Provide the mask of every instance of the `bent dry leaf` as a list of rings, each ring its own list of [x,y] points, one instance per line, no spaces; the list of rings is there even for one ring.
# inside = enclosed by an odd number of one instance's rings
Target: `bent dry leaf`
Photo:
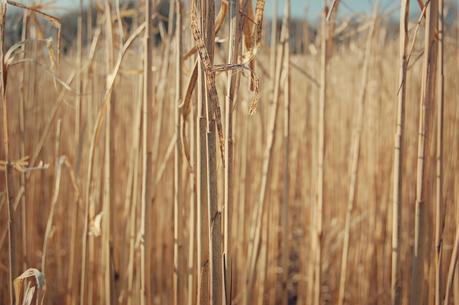
[[[43,304],[44,297],[46,288],[45,287],[45,277],[43,273],[39,270],[35,268],[30,268],[23,273],[15,279],[13,284],[14,288],[15,298],[15,304],[30,305],[39,305]]]

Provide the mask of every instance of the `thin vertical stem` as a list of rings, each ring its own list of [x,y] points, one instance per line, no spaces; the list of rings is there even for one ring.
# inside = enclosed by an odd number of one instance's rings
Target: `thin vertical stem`
[[[410,301],[411,305],[419,304],[419,300],[423,294],[422,288],[424,276],[423,267],[424,261],[424,247],[425,243],[422,242],[426,233],[424,229],[425,217],[425,207],[426,193],[424,185],[426,183],[425,162],[425,158],[427,149],[426,140],[432,136],[428,127],[431,120],[428,110],[433,108],[435,96],[435,82],[437,58],[437,49],[435,32],[437,28],[438,0],[431,0],[428,5],[426,15],[425,39],[424,46],[423,79],[420,102],[419,128],[418,131],[418,153],[416,175],[415,227],[413,262],[411,296]]]
[[[442,271],[442,263],[443,241],[442,236],[444,223],[443,208],[443,155],[443,131],[444,109],[444,24],[444,11],[444,0],[438,0],[438,59],[437,80],[438,84],[437,99],[437,123],[436,168],[436,192],[435,215],[435,305],[440,305],[442,298],[442,279],[441,275]]]
[[[218,208],[218,189],[217,185],[218,181],[217,168],[217,142],[216,129],[217,123],[214,114],[218,105],[214,105],[214,97],[208,93],[206,97],[207,119],[207,176],[208,212],[210,268],[210,305],[218,305],[222,304],[222,285],[223,281],[222,272],[222,257],[221,244],[222,240],[221,223],[221,213]],[[204,29],[206,33],[205,38],[205,46],[209,55],[210,65],[213,65],[215,32],[213,26],[215,22],[215,3],[212,1],[206,1],[206,25]],[[206,78],[208,78],[210,72],[206,72]]]
[[[233,109],[235,100],[236,80],[236,73],[232,71],[228,71],[227,90],[225,112],[225,148],[225,171],[224,176],[225,180],[224,191],[224,265],[225,271],[224,278],[225,282],[224,284],[226,305],[230,305],[232,298],[232,251],[233,249],[231,241],[232,231],[233,192]],[[240,32],[237,31],[239,6],[237,0],[229,0],[229,14],[230,18],[229,33],[228,60],[229,64],[233,64],[237,63],[239,53],[240,37]]]
[[[338,298],[338,304],[343,305],[345,301],[345,293],[347,274],[347,266],[349,249],[350,235],[350,228],[352,221],[352,215],[355,203],[355,195],[357,188],[357,184],[359,165],[362,132],[364,120],[365,103],[366,97],[368,79],[370,58],[374,31],[376,25],[377,15],[377,9],[375,6],[375,12],[373,17],[373,21],[371,25],[368,33],[364,57],[363,70],[359,96],[357,108],[357,113],[351,139],[351,146],[349,158],[350,171],[349,174],[349,189],[345,224],[343,246],[341,261],[341,265],[340,282]]]
[[[405,107],[406,93],[407,65],[408,30],[409,12],[409,0],[401,0],[400,25],[400,41],[399,58],[400,62],[399,79],[400,88],[399,86],[396,124],[396,130],[394,148],[393,183],[392,214],[392,255],[391,259],[392,264],[391,269],[391,305],[399,305],[401,300],[401,272],[399,264],[400,258],[400,232],[401,220],[402,194],[402,172],[403,150],[403,144]]]
[[[289,167],[290,143],[290,40],[285,43],[284,71],[283,71],[285,78],[284,91],[283,120],[284,118],[283,131],[283,188],[281,214],[282,245],[281,258],[282,277],[281,282],[281,305],[288,305],[288,290],[289,268],[289,245],[289,221],[288,217],[289,205],[290,176]],[[290,0],[286,0],[285,6],[283,26],[286,37],[290,37],[290,10],[291,2]]]
[[[6,163],[4,171],[5,177],[5,187],[4,192],[6,197],[8,214],[8,239],[9,243],[8,256],[8,265],[9,277],[8,281],[9,285],[10,303],[13,304],[13,281],[16,276],[16,241],[14,213],[14,207],[12,199],[13,190],[12,189],[12,167],[10,161],[9,141],[8,118],[8,106],[6,92],[7,76],[4,63],[4,50],[5,28],[7,4],[5,0],[0,5],[0,61],[1,82],[0,89],[1,87],[2,110],[3,114],[2,118],[3,122],[3,135],[4,155]]]
[[[325,144],[325,122],[327,83],[327,70],[328,66],[327,47],[327,41],[328,23],[326,17],[326,11],[325,9],[322,17],[321,36],[321,60],[320,83],[319,101],[318,132],[318,147],[317,174],[318,174],[316,199],[317,203],[315,219],[315,234],[313,243],[315,247],[314,272],[315,276],[314,281],[314,300],[313,305],[319,305],[321,297],[320,293],[321,287],[321,274],[322,262],[321,258],[322,254],[322,224],[323,220],[324,192],[324,166]],[[327,5],[327,1],[325,0],[325,6]]]
[[[105,146],[104,159],[103,190],[103,216],[102,220],[103,230],[103,247],[102,245],[103,256],[102,260],[103,264],[103,276],[105,303],[107,305],[111,305],[111,274],[110,253],[111,231],[111,159],[111,123],[112,111],[111,102],[109,102],[107,108],[105,126]],[[106,27],[106,31],[105,35],[106,39],[106,61],[107,77],[108,77],[112,77],[110,73],[113,68],[114,55],[113,52],[113,28],[109,0],[106,0],[105,5]],[[110,91],[108,99],[112,99],[111,90]],[[107,87],[108,87],[110,80],[107,78]]]
[[[150,200],[149,185],[150,187],[152,179],[151,166],[151,148],[152,150],[150,130],[151,132],[151,109],[153,100],[152,75],[152,54],[153,44],[151,39],[152,35],[152,24],[151,20],[153,12],[152,4],[152,0],[147,0],[145,14],[146,24],[144,42],[145,53],[144,54],[144,90],[142,122],[142,172],[141,195],[141,210],[140,233],[141,240],[140,247],[140,305],[147,305],[147,293],[148,283],[147,274],[148,270],[147,257],[149,237],[147,227],[147,218],[149,214]]]
[[[180,263],[184,262],[179,258],[182,256],[181,251],[183,248],[182,244],[183,242],[179,227],[180,221],[180,215],[182,207],[182,150],[180,133],[181,135],[181,121],[180,106],[182,98],[182,79],[181,75],[182,65],[182,29],[181,0],[175,0],[176,14],[176,35],[175,39],[176,43],[176,103],[174,109],[175,133],[176,134],[175,141],[174,166],[174,272],[173,276],[174,300],[174,305],[182,305],[184,301],[183,297],[183,276],[182,269],[184,266]]]

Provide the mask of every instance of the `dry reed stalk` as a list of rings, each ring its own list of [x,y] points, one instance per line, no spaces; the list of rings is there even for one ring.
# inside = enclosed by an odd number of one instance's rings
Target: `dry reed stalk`
[[[196,132],[197,136],[196,142],[197,148],[197,179],[197,239],[198,283],[197,304],[208,305],[209,301],[208,285],[209,269],[208,229],[207,212],[207,194],[206,190],[207,184],[207,175],[206,148],[205,144],[206,134],[206,110],[205,101],[206,95],[204,74],[200,63],[198,74],[198,95]]]
[[[75,146],[77,150],[78,155],[78,149],[81,136],[80,132],[81,126],[81,122],[82,108],[81,110],[82,102],[82,85],[84,76],[79,73],[76,80],[77,84],[76,92],[75,105]],[[77,20],[77,54],[76,65],[78,68],[82,66],[83,62],[83,54],[82,50],[83,46],[83,7],[82,0],[79,1],[80,11]]]
[[[223,255],[225,272],[224,274],[225,304],[230,305],[232,302],[232,281],[233,267],[232,262],[233,248],[231,237],[232,237],[233,205],[233,198],[234,194],[233,183],[233,169],[234,165],[233,156],[233,112],[235,101],[236,85],[236,73],[230,70],[228,73],[225,109],[225,135],[226,133],[225,144],[226,148],[225,155],[224,190],[224,250]],[[241,36],[237,30],[239,10],[238,0],[229,0],[229,31],[228,64],[236,64],[238,60]]]
[[[56,168],[55,181],[53,193],[50,210],[48,218],[45,232],[43,246],[41,264],[41,271],[46,275],[46,260],[48,247],[48,243],[50,238],[55,210],[58,200],[59,193],[60,189],[60,184],[62,167],[66,159],[65,156],[60,156],[56,161]],[[60,134],[60,125],[59,123],[57,133]],[[59,142],[59,137],[56,141]]]
[[[415,214],[415,229],[414,236],[412,280],[410,303],[413,305],[419,303],[419,299],[422,294],[421,288],[423,284],[424,274],[422,266],[424,265],[424,248],[425,243],[421,241],[426,233],[425,229],[425,201],[427,196],[425,186],[427,174],[425,172],[425,159],[427,148],[426,141],[431,135],[429,128],[431,120],[430,110],[434,104],[435,100],[435,82],[437,59],[437,45],[436,36],[438,8],[438,0],[432,0],[427,7],[424,50],[423,74],[420,103],[419,127],[418,132],[418,154],[416,174],[416,191]]]
[[[180,217],[183,209],[182,196],[182,144],[180,136],[181,132],[182,124],[180,111],[180,107],[182,99],[182,17],[182,5],[180,0],[175,0],[176,24],[176,32],[175,36],[176,48],[176,93],[176,101],[174,109],[175,140],[174,159],[174,218],[174,261],[173,282],[174,296],[173,305],[179,305],[184,304],[184,297],[183,289],[184,277],[183,254],[181,253],[183,250],[183,235],[180,223],[181,221]]]
[[[247,192],[246,192],[248,164],[248,129],[249,129],[247,120],[242,120],[240,129],[242,134],[240,138],[241,145],[239,150],[240,154],[239,161],[239,177],[238,181],[239,187],[238,197],[237,218],[238,222],[237,229],[237,250],[234,264],[236,265],[235,271],[242,275],[245,270],[246,262],[244,258],[245,250],[246,226],[245,227],[246,204]],[[244,277],[239,275],[239,280],[236,284],[236,288],[239,289],[244,286]]]
[[[153,43],[151,39],[152,33],[152,24],[151,19],[153,12],[153,4],[151,0],[146,1],[145,19],[146,21],[144,41],[144,89],[142,121],[142,171],[141,194],[140,246],[140,289],[139,293],[140,299],[140,305],[144,305],[148,304],[147,296],[149,284],[147,277],[147,269],[149,266],[147,260],[147,256],[149,237],[147,227],[147,220],[150,210],[150,198],[149,185],[151,185],[152,174],[151,167],[152,162],[151,157],[152,141],[151,137],[152,123],[151,119],[152,113],[153,94],[152,81],[152,69]]]
[[[139,171],[140,150],[142,121],[143,89],[143,76],[141,73],[138,78],[139,79],[137,89],[137,102],[136,117],[134,121],[134,126],[133,135],[134,143],[133,152],[134,162],[132,174],[133,176],[132,187],[131,206],[129,216],[129,254],[127,272],[128,272],[127,289],[127,304],[129,305],[133,304],[134,292],[134,276],[135,246],[136,224],[136,219],[138,207]]]
[[[206,78],[207,97],[206,101],[207,115],[206,117],[207,125],[206,150],[207,154],[207,194],[209,238],[210,302],[211,305],[218,305],[222,304],[223,281],[222,255],[221,246],[222,242],[221,221],[221,213],[218,207],[217,143],[217,130],[220,143],[220,148],[222,159],[224,156],[224,139],[221,120],[220,108],[215,83],[215,73],[212,68],[214,56],[214,38],[215,32],[211,25],[215,24],[215,3],[211,2],[205,3],[206,15],[206,20],[204,26],[206,32],[205,41],[201,35],[197,21],[197,17],[194,4],[192,0],[191,7],[191,24],[192,32],[204,70]]]
[[[350,227],[353,220],[352,216],[355,204],[355,196],[357,189],[357,182],[358,176],[361,146],[361,141],[363,128],[365,108],[365,103],[367,92],[370,58],[371,60],[372,45],[377,18],[377,5],[375,9],[372,23],[369,29],[366,44],[363,63],[363,70],[357,107],[357,114],[355,120],[355,124],[353,127],[351,139],[351,145],[349,157],[349,163],[350,168],[349,173],[349,186],[347,206],[344,233],[343,246],[341,260],[341,267],[338,300],[338,305],[343,305],[345,301],[345,294],[347,275],[348,259],[350,239]]]
[[[436,34],[438,41],[438,57],[437,78],[438,85],[437,98],[437,123],[436,146],[436,176],[435,221],[435,305],[440,305],[443,298],[442,296],[443,290],[442,276],[443,250],[443,230],[445,221],[445,217],[443,199],[443,184],[444,180],[443,173],[443,152],[444,128],[443,124],[444,120],[444,0],[438,0],[438,28]]]
[[[443,305],[448,305],[450,304],[449,300],[454,279],[456,271],[457,263],[459,255],[459,228],[456,228],[456,234],[454,243],[453,247],[453,251],[451,256],[450,263],[448,270],[448,275],[447,279],[446,286],[444,301]]]
[[[28,65],[24,64],[22,71],[21,86],[20,92],[19,109],[19,113],[20,145],[20,155],[25,157],[25,108],[26,90],[26,86],[25,82],[27,77],[27,69]],[[22,232],[22,240],[23,262],[23,269],[27,269],[28,254],[27,239],[27,221],[26,198],[26,174],[21,172],[21,187],[24,187],[24,195],[21,200],[21,210]],[[27,57],[27,45],[26,41],[28,34],[28,27],[29,13],[26,11],[23,16],[22,26],[21,39],[24,43],[22,58],[24,61]]]
[[[276,78],[272,100],[269,106],[271,109],[265,150],[263,154],[263,162],[262,169],[261,186],[258,199],[256,202],[249,234],[248,263],[246,270],[246,284],[243,304],[245,305],[252,302],[250,290],[251,291],[254,285],[256,264],[259,253],[259,247],[261,236],[262,217],[264,210],[268,185],[272,172],[273,153],[276,134],[277,119],[278,113],[281,77],[286,46],[289,42],[287,31],[287,21],[284,19],[281,36],[281,43],[276,65]]]
[[[211,117],[215,120],[220,146],[220,150],[223,166],[224,164],[224,139],[220,106],[215,81],[215,76],[216,74],[213,68],[213,46],[214,40],[210,41],[208,37],[206,38],[211,42],[206,45],[199,27],[195,4],[195,0],[191,1],[191,26],[193,39],[194,39],[199,56],[204,69],[206,84],[209,95],[211,105],[212,113],[210,113]],[[206,17],[212,19],[207,23],[214,24],[214,18],[210,18],[215,14]],[[216,31],[214,31],[208,36],[214,37]],[[208,45],[212,43],[212,47]]]
[[[189,186],[190,190],[189,221],[189,241],[188,260],[187,264],[188,268],[187,277],[188,281],[187,298],[186,305],[193,305],[197,292],[195,288],[196,284],[195,279],[196,270],[199,270],[195,267],[196,257],[195,253],[196,251],[196,206],[197,200],[196,191],[196,149],[195,140],[196,136],[195,117],[195,112],[193,109],[190,121],[189,133],[190,135],[190,167],[191,169],[189,173],[190,177]]]
[[[274,88],[274,77],[276,64],[277,38],[277,26],[278,4],[278,0],[274,0],[273,6],[273,10],[271,22],[271,35],[270,62],[270,72],[271,82],[272,80],[271,88]]]
[[[327,0],[324,0],[325,9],[321,20],[321,31],[320,35],[321,43],[320,85],[319,100],[318,131],[318,144],[317,173],[318,177],[316,198],[317,202],[317,206],[315,212],[315,222],[313,248],[315,246],[314,271],[314,279],[312,295],[313,303],[315,305],[319,305],[321,297],[320,293],[321,287],[322,253],[322,227],[323,217],[324,195],[324,175],[325,137],[325,127],[327,80],[328,61],[327,50],[328,41],[327,37],[328,29],[328,22],[326,17],[327,13]]]
[[[110,305],[112,304],[111,277],[110,248],[111,240],[111,221],[112,217],[111,208],[111,154],[112,147],[111,143],[112,115],[112,96],[111,89],[109,95],[107,98],[108,102],[106,114],[103,168],[103,189],[102,224],[103,228],[102,239],[102,253],[103,283],[103,292],[105,304]],[[113,27],[109,0],[105,0],[105,52],[106,50],[105,61],[107,77],[107,87],[110,83],[110,72],[113,66],[114,49],[113,34]]]
[[[83,217],[84,217],[83,227],[82,246],[81,270],[80,285],[80,290],[79,294],[80,298],[79,303],[81,305],[85,304],[86,279],[87,267],[87,255],[89,228],[89,221],[92,207],[90,207],[89,197],[90,189],[91,184],[89,180],[86,187],[86,193],[84,213]],[[90,50],[90,54],[87,66],[90,70],[92,63],[94,57],[99,35],[96,34],[92,42]],[[52,122],[52,118],[48,122]],[[55,111],[57,113],[57,107]]]
[[[86,182],[85,211],[85,220],[83,233],[82,260],[81,286],[80,299],[80,305],[84,305],[84,295],[86,276],[85,277],[86,270],[86,255],[87,239],[89,232],[89,226],[91,185],[94,162],[94,158],[97,139],[109,105],[111,100],[110,97],[116,78],[120,70],[122,62],[129,48],[137,37],[145,30],[146,23],[144,23],[136,29],[127,40],[120,51],[116,62],[111,72],[107,77],[106,89],[103,96],[102,105],[98,113],[91,138],[88,155],[88,166]]]
[[[217,35],[222,27],[224,23],[227,14],[228,8],[228,4],[229,6],[228,0],[223,0],[221,3],[220,9],[215,20],[215,25],[214,27],[215,31],[215,35]],[[183,55],[183,59],[185,60],[197,53],[197,47],[195,46]]]
[[[285,80],[284,85],[283,126],[283,179],[282,202],[280,220],[282,235],[281,241],[283,250],[281,254],[281,267],[282,273],[280,283],[281,285],[280,304],[284,305],[288,305],[289,267],[290,246],[289,237],[289,211],[290,175],[289,169],[290,147],[290,93],[291,89],[290,60],[290,41],[285,42],[285,53],[283,67]],[[283,25],[286,37],[290,37],[290,19],[291,1],[287,0],[285,3],[284,18]]]
[[[1,91],[0,91],[2,102],[2,117],[4,158],[6,162],[4,172],[4,179],[5,187],[4,192],[7,203],[8,219],[8,271],[9,275],[8,280],[10,303],[13,304],[13,281],[16,276],[16,244],[14,211],[14,207],[12,199],[13,187],[12,167],[10,161],[10,156],[8,120],[8,105],[6,92],[7,78],[5,63],[4,43],[5,35],[5,27],[7,6],[6,1],[2,1],[0,8],[0,55]]]
[[[399,58],[400,62],[399,79],[400,89],[398,93],[398,99],[396,119],[396,128],[394,148],[393,182],[392,215],[392,246],[391,269],[391,305],[399,305],[401,301],[401,269],[399,265],[400,259],[400,236],[401,224],[402,198],[402,164],[404,147],[403,143],[403,139],[405,127],[405,110],[406,90],[407,68],[408,63],[407,59],[408,33],[409,9],[409,0],[401,0],[400,25],[399,33],[400,37]]]

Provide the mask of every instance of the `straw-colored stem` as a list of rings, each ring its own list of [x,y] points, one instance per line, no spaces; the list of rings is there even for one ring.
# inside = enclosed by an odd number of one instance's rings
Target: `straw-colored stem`
[[[289,258],[290,254],[289,231],[289,205],[290,183],[289,161],[290,159],[290,85],[291,81],[290,70],[290,41],[286,41],[285,45],[284,68],[284,93],[283,116],[283,175],[282,198],[282,202],[280,219],[282,234],[281,243],[282,241],[281,264],[281,268],[282,272],[280,284],[281,284],[280,304],[284,305],[288,305]],[[283,25],[286,37],[290,37],[290,12],[291,0],[286,0],[285,5]]]
[[[365,104],[368,80],[370,57],[371,56],[373,36],[376,24],[377,16],[376,17],[377,9],[375,7],[375,13],[373,17],[373,21],[369,29],[364,56],[363,70],[359,96],[357,103],[357,113],[351,139],[351,146],[349,158],[350,171],[349,174],[349,186],[347,207],[346,214],[343,245],[341,260],[341,265],[340,282],[338,298],[338,305],[343,305],[345,301],[345,294],[347,275],[347,269],[350,238],[350,230],[355,202],[355,194],[357,190],[357,183],[359,167],[359,162],[361,146],[361,142],[365,109]]]
[[[182,14],[181,16],[182,5],[180,0],[175,0],[176,24],[176,33],[175,37],[176,47],[176,95],[174,109],[175,144],[174,157],[174,230],[173,234],[174,238],[174,261],[173,282],[174,296],[173,305],[180,305],[184,304],[184,289],[183,254],[183,244],[181,224],[181,217],[183,207],[182,196],[182,145],[180,134],[182,121],[179,107],[180,107],[182,99]]]
[[[407,67],[408,28],[409,6],[409,0],[401,0],[400,27],[399,33],[400,35],[400,45],[399,54],[400,66],[399,78],[400,90],[398,93],[398,99],[396,119],[396,128],[394,148],[393,183],[392,214],[392,249],[391,264],[391,305],[399,305],[401,300],[401,278],[399,262],[400,262],[400,241],[402,194],[402,164],[404,147],[403,140],[405,125],[404,121],[405,111],[406,89]]]
[[[233,194],[233,109],[235,100],[236,78],[236,72],[230,70],[228,73],[225,112],[225,146],[226,148],[225,153],[224,194],[224,264],[225,272],[224,276],[225,286],[225,297],[226,305],[230,305],[232,298],[232,253],[233,249],[231,237],[232,237],[232,230]],[[240,32],[237,31],[239,6],[238,0],[229,0],[229,30],[228,63],[233,64],[237,63],[238,56],[241,37]]]
[[[320,81],[319,104],[318,124],[317,167],[317,185],[316,196],[315,223],[314,233],[315,233],[313,245],[315,247],[314,268],[314,282],[313,295],[314,305],[320,305],[321,295],[321,283],[322,261],[322,226],[323,218],[324,196],[324,176],[325,140],[325,129],[326,107],[327,81],[328,58],[327,53],[327,44],[328,22],[324,12],[321,23],[321,48]]]
[[[414,234],[412,282],[410,301],[411,305],[418,304],[423,294],[422,288],[423,284],[424,274],[422,266],[424,265],[425,231],[426,202],[427,196],[425,187],[427,174],[425,171],[425,160],[427,149],[427,141],[432,137],[430,128],[433,112],[429,112],[434,104],[435,98],[435,82],[437,59],[437,42],[436,38],[438,7],[438,0],[431,0],[427,8],[426,15],[426,19],[425,34],[422,83],[419,114],[418,143],[416,177],[415,223]]]
[[[442,300],[443,284],[442,278],[443,248],[443,231],[444,223],[443,194],[443,148],[444,128],[443,124],[444,118],[444,0],[438,0],[438,28],[437,32],[438,42],[438,59],[437,80],[438,84],[437,99],[437,126],[436,149],[436,176],[435,221],[435,305],[440,305]]]
[[[153,11],[153,5],[151,0],[147,0],[145,14],[146,24],[144,40],[145,45],[144,58],[144,92],[143,103],[142,126],[142,171],[141,194],[141,205],[140,236],[141,240],[140,245],[140,305],[144,305],[148,304],[147,296],[149,284],[147,275],[149,266],[148,261],[147,254],[149,247],[147,243],[149,242],[149,231],[147,227],[147,218],[150,214],[150,195],[149,186],[152,180],[151,163],[151,152],[152,146],[151,131],[152,124],[151,120],[153,96],[152,79],[152,59],[153,43],[151,38],[152,34],[152,29],[151,18]]]
[[[41,271],[46,275],[46,260],[47,256],[48,244],[50,238],[56,206],[57,205],[59,193],[62,167],[66,159],[65,156],[59,156],[57,153],[55,164],[56,168],[55,177],[55,181],[49,214],[45,231],[42,254],[41,265]],[[60,150],[61,121],[59,120],[57,125],[56,138],[56,145],[55,149],[58,154]]]
[[[270,114],[266,146],[263,155],[263,159],[261,185],[259,196],[254,209],[252,222],[249,232],[249,240],[248,265],[246,269],[246,284],[243,305],[250,304],[252,301],[250,292],[253,288],[255,277],[256,264],[259,253],[259,247],[261,236],[262,218],[268,186],[272,174],[273,160],[273,153],[276,136],[276,131],[279,103],[281,77],[286,46],[289,41],[286,32],[286,26],[285,22],[282,29],[280,50],[277,56],[275,83],[272,99],[269,105],[270,110]]]
[[[1,83],[0,87],[1,89],[2,111],[3,139],[4,155],[6,162],[4,173],[4,181],[5,185],[4,192],[7,200],[8,222],[8,240],[9,244],[8,253],[8,268],[9,276],[8,281],[9,285],[10,301],[13,305],[13,280],[16,276],[16,241],[14,211],[14,207],[12,199],[13,190],[12,179],[12,167],[10,161],[10,157],[8,119],[8,107],[6,91],[7,76],[4,64],[2,64],[0,68],[1,76]],[[5,28],[6,14],[7,6],[6,2],[2,2],[0,8],[0,62],[4,63],[4,50]]]

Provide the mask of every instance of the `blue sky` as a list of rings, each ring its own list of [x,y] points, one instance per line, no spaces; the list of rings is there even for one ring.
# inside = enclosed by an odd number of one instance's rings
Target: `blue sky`
[[[307,18],[314,20],[319,16],[323,6],[323,0],[291,0],[292,6],[292,15],[296,17],[304,17],[307,7]],[[340,8],[341,14],[351,14],[359,12],[367,12],[371,11],[374,0],[341,0],[342,4]],[[56,4],[60,7],[74,7],[79,4],[79,0],[56,0]],[[393,8],[398,6],[399,1],[393,0],[379,0],[380,7],[386,8],[388,7]],[[271,16],[272,14],[274,0],[266,0],[265,16]],[[284,0],[278,0],[280,14],[282,14],[284,2]],[[86,3],[89,0],[82,0]]]
[[[320,16],[321,11],[323,8],[323,0],[291,0],[291,6],[292,4],[291,12],[293,16],[300,17],[304,17],[307,7],[307,17],[310,19],[314,19]],[[342,0],[342,4],[339,10],[344,14],[349,14],[357,12],[367,12],[371,11],[373,0]],[[272,15],[273,7],[274,0],[266,0],[266,15],[270,16]],[[399,1],[384,0],[380,0],[380,6],[384,7],[391,3],[397,2]],[[278,0],[280,14],[283,10],[284,0]]]

